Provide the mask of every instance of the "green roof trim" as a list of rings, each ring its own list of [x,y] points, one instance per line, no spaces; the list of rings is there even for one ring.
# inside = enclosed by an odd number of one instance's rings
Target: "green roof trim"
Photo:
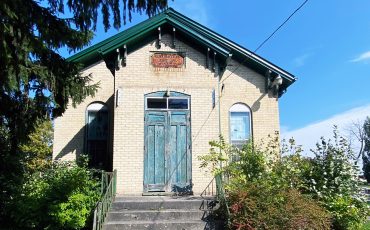
[[[230,40],[200,24],[172,9],[173,8],[169,8],[161,13],[140,23],[90,47],[69,57],[67,60],[84,64],[86,66],[98,61],[114,52],[125,44],[129,46],[139,43],[143,39],[149,36],[153,36],[153,33],[156,32],[158,27],[169,24],[174,27],[183,34],[194,40],[201,45],[210,48],[217,53],[218,57],[224,60],[231,54],[238,61],[252,68],[263,75],[269,70],[275,74],[279,74],[283,79],[283,84],[280,90],[285,91],[287,87],[296,81],[295,76],[270,62],[249,50]]]

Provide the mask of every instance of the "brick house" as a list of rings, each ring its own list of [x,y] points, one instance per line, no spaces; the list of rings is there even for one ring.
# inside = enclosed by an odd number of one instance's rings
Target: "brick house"
[[[89,154],[91,166],[108,170],[117,169],[117,192],[121,194],[140,194],[148,192],[168,192],[191,191],[195,194],[200,194],[213,177],[199,168],[200,163],[197,157],[208,152],[210,140],[215,140],[221,134],[234,145],[240,145],[251,139],[257,141],[279,130],[279,120],[278,99],[295,80],[293,75],[259,56],[170,8],[164,12],[84,50],[70,57],[70,61],[82,63],[84,67],[83,74],[91,74],[93,81],[100,83],[100,88],[94,97],[87,98],[74,109],[71,105],[63,115],[55,120],[53,159],[73,160],[81,154]]]

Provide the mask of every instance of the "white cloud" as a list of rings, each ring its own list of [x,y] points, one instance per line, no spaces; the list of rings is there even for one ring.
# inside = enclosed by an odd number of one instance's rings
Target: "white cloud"
[[[293,59],[293,62],[296,67],[300,67],[304,65],[305,65],[305,64],[307,60],[307,59],[313,55],[313,53],[304,53],[306,54],[302,54],[302,55],[297,57]]]
[[[207,6],[205,2],[205,0],[177,0],[173,2],[172,3],[172,5],[170,2],[170,6],[174,8],[176,10],[199,23],[206,26],[210,26],[209,23],[209,16],[207,10]]]
[[[333,126],[337,125],[340,132],[342,136],[347,136],[349,131],[348,130],[352,123],[358,121],[363,122],[366,117],[370,115],[370,104],[364,106],[358,107],[333,116],[329,118],[322,121],[315,122],[306,126],[305,127],[293,130],[286,130],[286,128],[282,129],[282,138],[287,139],[293,137],[296,141],[297,144],[302,145],[306,155],[310,155],[310,149],[314,149],[316,144],[320,139],[321,135],[327,139],[332,138],[333,134]],[[353,147],[356,148],[356,146]]]
[[[370,59],[370,51],[366,51],[368,52],[365,52],[361,54],[356,58],[351,60],[351,62],[358,62],[368,60]]]

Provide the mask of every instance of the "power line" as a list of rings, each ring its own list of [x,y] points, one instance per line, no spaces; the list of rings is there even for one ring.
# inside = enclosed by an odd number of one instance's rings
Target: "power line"
[[[276,32],[282,28],[299,10],[309,1],[307,0],[306,0],[293,12],[292,12],[286,20],[270,34],[270,36],[265,39],[253,52],[254,53],[255,53],[268,41],[274,36]],[[223,82],[228,78],[243,64],[248,60],[248,57],[247,57],[240,63],[239,64],[228,76],[224,78]]]
[[[308,1],[309,0],[305,0],[289,17],[277,28],[274,32],[259,45],[254,51],[254,53],[258,51],[273,35],[291,19],[293,15],[301,9]]]

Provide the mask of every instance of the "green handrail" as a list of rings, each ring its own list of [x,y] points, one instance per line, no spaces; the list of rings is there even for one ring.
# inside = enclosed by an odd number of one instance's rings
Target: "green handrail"
[[[230,216],[230,212],[227,199],[226,196],[224,185],[224,182],[223,173],[219,173],[215,175],[216,187],[216,195],[217,199],[220,203],[221,207],[224,206],[226,210],[227,220],[229,225]]]
[[[93,226],[93,230],[101,230],[103,226],[105,219],[106,216],[115,198],[116,192],[117,170],[112,171],[114,172],[102,172],[101,183],[101,198],[99,202],[98,200],[96,207],[94,211]]]

